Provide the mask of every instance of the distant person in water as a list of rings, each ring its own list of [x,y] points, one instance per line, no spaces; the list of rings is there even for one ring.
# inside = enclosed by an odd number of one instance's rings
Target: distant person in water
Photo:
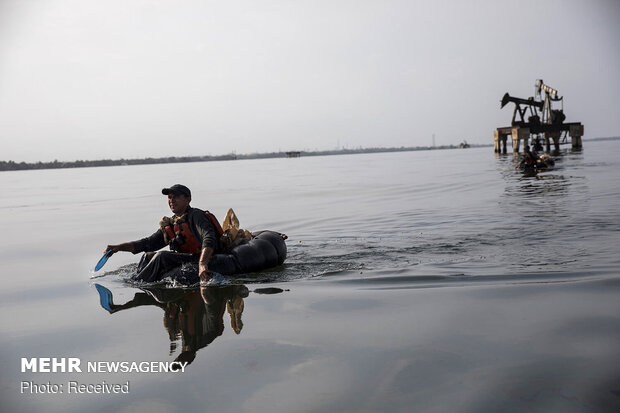
[[[526,145],[524,149],[524,161],[526,165],[536,165],[537,157],[537,155],[531,152],[529,145]]]
[[[208,282],[213,277],[208,267],[210,259],[214,253],[219,252],[219,239],[222,234],[222,230],[216,218],[210,212],[190,207],[191,197],[191,191],[184,185],[176,184],[170,187],[162,189],[162,194],[168,196],[168,204],[174,215],[170,217],[163,217],[159,224],[160,228],[150,236],[139,240],[113,245],[108,245],[105,251],[115,253],[119,251],[125,251],[136,254],[141,252],[145,253],[139,263],[137,273],[132,279],[148,282],[155,282],[160,280],[165,273],[186,263],[198,263],[198,276],[201,282]],[[171,251],[157,251],[168,245]]]
[[[534,144],[533,148],[534,152],[539,152],[543,150],[543,146],[542,145],[539,137],[537,137],[534,142]]]

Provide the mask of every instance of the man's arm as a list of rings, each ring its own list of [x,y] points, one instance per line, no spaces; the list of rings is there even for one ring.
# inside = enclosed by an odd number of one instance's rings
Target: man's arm
[[[208,264],[213,254],[213,248],[206,247],[202,249],[201,254],[199,260],[199,268],[198,266],[199,273],[199,277],[202,282],[206,282],[210,280],[212,276],[208,268]]]
[[[150,236],[139,240],[112,245],[108,245],[105,250],[106,252],[111,250],[113,254],[120,251],[130,252],[134,254],[147,251],[156,251],[166,246],[166,243],[161,230],[159,230]]]
[[[208,282],[212,277],[212,275],[208,268],[209,261],[215,252],[219,242],[219,236],[210,221],[202,210],[194,209],[190,217],[190,225],[194,234],[202,243],[202,247],[199,261],[198,274],[201,282]]]
[[[122,251],[130,252],[135,254],[136,253],[134,243],[132,242],[127,242],[125,243],[113,245],[108,245],[105,250],[104,252],[112,251],[111,255],[117,252]]]

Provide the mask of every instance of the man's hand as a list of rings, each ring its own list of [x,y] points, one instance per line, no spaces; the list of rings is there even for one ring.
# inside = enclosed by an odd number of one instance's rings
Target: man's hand
[[[201,269],[199,264],[199,276],[201,283],[205,283],[209,281],[212,278],[213,274],[207,269]]]
[[[106,249],[105,249],[104,253],[110,251],[111,251],[111,255],[117,252],[121,251],[125,251],[135,253],[135,248],[132,242],[129,242],[120,244],[112,245],[107,245]]]
[[[212,273],[208,269],[208,264],[210,260],[213,253],[213,249],[209,247],[206,247],[202,250],[198,265],[198,274],[201,282],[205,283],[209,281],[212,277]]]

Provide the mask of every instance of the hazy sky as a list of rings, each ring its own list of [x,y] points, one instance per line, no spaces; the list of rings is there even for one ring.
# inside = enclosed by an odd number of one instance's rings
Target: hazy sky
[[[535,79],[541,78],[565,97],[564,108],[568,121],[583,121],[586,137],[620,136],[620,0],[583,1],[513,0],[506,1],[262,0],[0,0],[0,160],[36,161],[197,155],[383,146],[429,146],[435,133],[437,144],[457,144],[464,139],[477,143],[492,143],[494,128],[509,125],[513,106],[500,110],[500,100],[505,92],[521,97],[533,96]]]

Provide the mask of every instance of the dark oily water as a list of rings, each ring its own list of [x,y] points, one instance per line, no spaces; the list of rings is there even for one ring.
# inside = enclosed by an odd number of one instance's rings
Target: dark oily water
[[[613,143],[599,143],[583,152],[564,150],[555,155],[556,167],[548,171],[531,174],[515,170],[516,160],[512,154],[495,156],[482,149],[463,151],[458,158],[447,154],[445,161],[434,165],[422,158],[408,172],[414,177],[409,181],[404,175],[392,180],[388,173],[381,176],[382,187],[374,190],[363,182],[338,198],[353,198],[343,210],[366,203],[378,205],[376,209],[366,209],[362,216],[357,212],[310,223],[322,235],[310,236],[291,246],[287,269],[301,276],[342,276],[341,282],[375,281],[379,284],[394,283],[400,289],[404,285],[437,281],[542,279],[551,280],[617,273],[618,255],[614,242],[620,230],[620,185],[609,176],[620,170],[618,162],[603,151],[618,146]]]
[[[618,239],[620,227],[620,141],[586,142],[581,153],[565,149],[554,155],[556,168],[535,174],[519,172],[514,155],[494,155],[491,148],[163,165],[1,173],[0,184],[10,196],[0,199],[0,226],[10,229],[23,222],[29,230],[11,232],[0,252],[3,279],[0,300],[2,326],[0,358],[0,411],[80,412],[85,411],[351,412],[400,411],[620,411],[620,285]],[[169,213],[160,188],[178,182],[188,185],[194,195],[192,203],[222,216],[233,206],[244,228],[254,231],[269,229],[287,233],[288,257],[284,265],[264,272],[228,278],[222,288],[182,288],[174,283],[138,286],[129,282],[140,256],[115,253],[98,273],[92,272],[106,245],[150,235],[161,216]],[[75,357],[83,361],[190,361],[183,373],[61,373],[21,372],[22,357]],[[21,382],[65,384],[72,381],[82,384],[132,384],[129,394],[60,394],[20,392]]]
[[[613,272],[617,263],[611,241],[618,232],[620,220],[618,213],[618,184],[607,178],[608,172],[618,168],[617,160],[605,158],[605,146],[618,145],[613,143],[597,143],[583,153],[565,149],[555,154],[556,166],[551,170],[532,174],[515,170],[517,161],[513,155],[495,155],[486,148],[447,151],[329,157],[306,160],[318,169],[303,175],[295,175],[296,184],[286,187],[297,209],[281,214],[298,218],[277,225],[290,236],[286,265],[258,274],[247,274],[227,279],[231,282],[271,282],[321,277],[336,278],[343,282],[363,282],[394,283],[396,288],[434,281],[463,281],[572,278]],[[110,272],[128,279],[134,267],[128,266]]]

